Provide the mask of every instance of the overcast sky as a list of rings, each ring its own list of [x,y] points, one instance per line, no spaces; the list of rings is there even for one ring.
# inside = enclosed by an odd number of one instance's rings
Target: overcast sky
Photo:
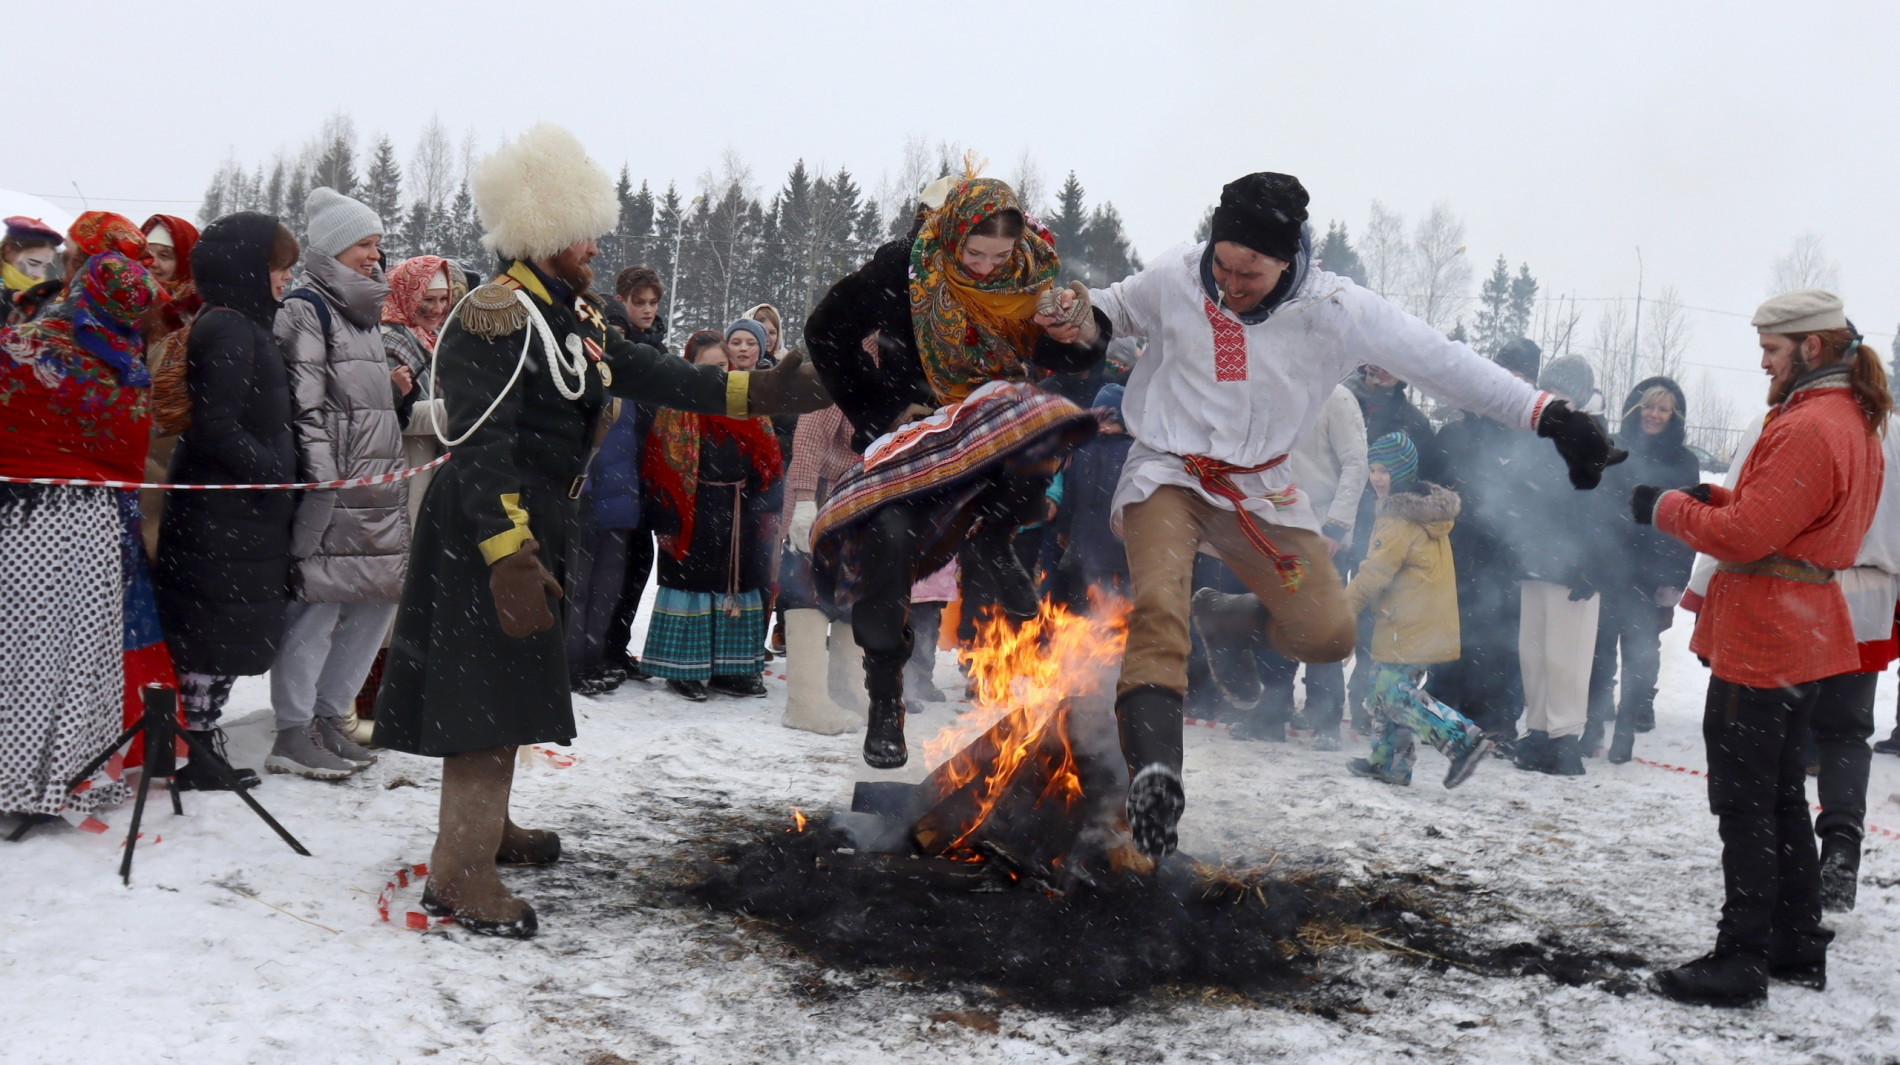
[[[473,0],[450,3],[82,3],[11,4],[0,30],[11,63],[45,58],[14,85],[57,84],[14,123],[0,188],[73,198],[75,182],[98,208],[192,214],[213,168],[230,153],[249,164],[302,144],[330,112],[349,111],[362,135],[392,134],[404,157],[430,115],[492,143],[543,118],[567,124],[610,169],[628,161],[635,178],[690,187],[731,148],[769,191],[794,161],[850,168],[869,189],[899,165],[906,136],[957,141],[981,150],[1005,178],[1027,148],[1051,185],[1073,168],[1094,200],[1113,200],[1145,257],[1188,237],[1223,183],[1251,170],[1287,170],[1306,182],[1317,226],[1339,217],[1358,234],[1374,197],[1413,220],[1442,200],[1464,219],[1477,275],[1500,253],[1529,264],[1549,295],[1634,295],[1640,245],[1647,293],[1673,283],[1693,308],[1691,359],[1753,411],[1763,391],[1746,316],[1766,294],[1771,261],[1805,231],[1823,236],[1851,314],[1885,354],[1900,314],[1900,222],[1893,189],[1900,97],[1887,57],[1900,34],[1900,5],[1888,3],[1415,3],[990,3],[576,2],[517,6]]]

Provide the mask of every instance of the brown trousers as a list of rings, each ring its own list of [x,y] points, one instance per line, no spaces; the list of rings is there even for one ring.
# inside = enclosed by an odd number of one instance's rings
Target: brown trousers
[[[1352,654],[1356,637],[1355,620],[1348,610],[1342,583],[1319,533],[1262,523],[1268,538],[1278,550],[1302,556],[1308,567],[1297,593],[1287,593],[1268,558],[1246,540],[1236,513],[1213,505],[1195,492],[1178,486],[1162,486],[1149,499],[1126,507],[1122,517],[1133,599],[1118,694],[1152,684],[1184,694],[1187,683],[1187,660],[1191,649],[1190,606],[1194,558],[1202,544],[1208,544],[1258,598],[1270,616],[1265,634],[1273,649],[1291,660],[1313,663],[1337,662]]]

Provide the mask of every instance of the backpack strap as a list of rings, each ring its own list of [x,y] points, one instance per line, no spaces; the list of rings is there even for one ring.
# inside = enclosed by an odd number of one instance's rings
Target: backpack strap
[[[286,293],[283,298],[286,302],[293,299],[308,302],[314,309],[319,320],[327,349],[332,344],[331,329],[331,313],[326,301],[311,288],[299,288]]]

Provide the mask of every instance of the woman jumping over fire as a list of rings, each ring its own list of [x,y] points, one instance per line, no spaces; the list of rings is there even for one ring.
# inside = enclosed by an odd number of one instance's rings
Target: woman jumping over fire
[[[1026,384],[1030,365],[1068,373],[1090,369],[1104,357],[1111,330],[1079,284],[1058,292],[1053,286],[1060,264],[1050,234],[1024,212],[1014,191],[1002,181],[975,177],[973,168],[961,179],[946,178],[927,188],[911,235],[883,245],[865,265],[836,284],[809,316],[805,340],[824,383],[855,429],[853,444],[866,458],[842,478],[812,530],[814,575],[821,589],[852,611],[853,636],[863,649],[870,709],[863,756],[875,768],[905,765],[903,668],[914,640],[909,625],[909,586],[960,553],[963,575],[990,585],[1003,612],[1017,622],[1036,616],[1040,608],[1033,581],[1011,548],[1017,527],[1039,520],[1045,490],[1063,452],[1093,434],[1095,421],[1077,406]]]

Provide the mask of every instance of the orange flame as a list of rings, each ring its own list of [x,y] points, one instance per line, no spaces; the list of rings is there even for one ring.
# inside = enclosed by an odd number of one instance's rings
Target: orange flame
[[[954,851],[979,828],[1052,726],[1061,745],[1061,760],[1037,801],[1054,797],[1067,804],[1082,798],[1082,785],[1071,751],[1067,725],[1068,699],[1097,693],[1101,680],[1119,664],[1126,641],[1127,603],[1117,600],[1095,602],[1093,616],[1076,615],[1065,607],[1045,601],[1038,617],[1015,627],[994,610],[979,620],[971,647],[958,653],[974,683],[973,709],[924,744],[926,763],[942,769],[944,783],[951,791],[979,779],[974,816],[945,850]],[[996,757],[984,762],[969,744],[996,727]]]
[[[794,829],[788,830],[797,833],[802,833],[805,829],[808,819],[798,807],[791,808],[794,824]]]

